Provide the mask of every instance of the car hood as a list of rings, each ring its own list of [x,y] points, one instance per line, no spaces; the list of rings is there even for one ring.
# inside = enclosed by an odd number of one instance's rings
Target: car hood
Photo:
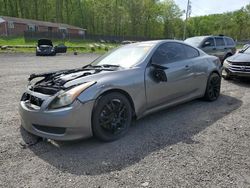
[[[34,84],[31,84],[32,90],[35,91],[45,94],[54,94],[61,90],[66,90],[80,84],[92,81],[97,81],[97,83],[100,79],[104,79],[113,74],[117,74],[118,71],[128,70],[129,69],[117,68],[86,68],[82,68],[76,69],[64,70],[39,74],[34,74],[30,75],[29,80],[30,82],[35,79],[38,78],[38,82],[37,80]]]
[[[51,40],[47,39],[42,39],[38,40],[38,46],[45,45],[53,46],[53,44]]]
[[[237,54],[236,54],[228,58],[227,60],[231,62],[250,62],[250,54],[239,53]]]

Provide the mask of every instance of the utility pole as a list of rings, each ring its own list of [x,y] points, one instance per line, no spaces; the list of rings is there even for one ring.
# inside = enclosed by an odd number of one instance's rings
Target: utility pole
[[[186,38],[186,35],[187,23],[189,16],[190,18],[191,12],[191,2],[192,1],[188,0],[186,12],[186,16],[184,26],[183,40],[187,39]]]

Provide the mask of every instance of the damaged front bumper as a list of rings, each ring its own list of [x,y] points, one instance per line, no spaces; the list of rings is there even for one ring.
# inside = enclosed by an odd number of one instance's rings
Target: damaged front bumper
[[[56,140],[73,140],[85,138],[88,138],[92,136],[91,120],[92,110],[94,105],[94,101],[90,101],[83,103],[76,99],[72,105],[58,109],[50,110],[46,108],[47,104],[51,99],[48,97],[39,93],[35,93],[29,93],[29,95],[33,96],[33,100],[39,104],[39,101],[34,100],[38,98],[44,101],[41,106],[34,104],[29,100],[21,100],[19,108],[19,112],[21,116],[22,127],[29,132],[35,135],[45,138]]]

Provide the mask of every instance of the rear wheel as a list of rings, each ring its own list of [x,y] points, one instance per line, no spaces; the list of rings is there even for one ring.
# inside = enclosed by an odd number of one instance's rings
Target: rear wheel
[[[92,127],[94,136],[103,141],[113,141],[120,138],[126,134],[128,130],[132,120],[132,109],[129,101],[125,96],[120,93],[116,92],[112,93],[110,93],[101,97],[97,102],[93,111],[92,118]]]
[[[209,77],[208,79],[206,91],[204,97],[207,101],[214,101],[218,99],[216,98],[218,98],[220,94],[221,82],[221,77],[216,73],[212,73]]]

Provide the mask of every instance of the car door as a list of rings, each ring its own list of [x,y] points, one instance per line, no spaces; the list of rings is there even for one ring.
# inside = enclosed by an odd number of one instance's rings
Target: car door
[[[210,37],[206,39],[202,42],[201,47],[202,50],[207,53],[207,54],[216,56],[217,54],[216,50],[215,41],[213,37]]]
[[[186,54],[183,47],[184,44],[176,42],[167,42],[158,47],[152,56],[151,61],[146,69],[145,74],[145,79],[147,102],[147,108],[150,109],[162,105],[169,103],[173,103],[173,102],[181,100],[187,97],[195,88],[194,84],[192,84],[194,80],[193,66],[193,62],[187,59]],[[165,73],[167,77],[167,81],[159,81],[155,79],[153,74],[156,69],[154,65],[159,65],[163,67],[162,69]]]
[[[226,41],[226,46],[227,54],[233,54],[231,55],[235,54],[236,50],[236,45],[233,39],[232,39],[228,37],[224,37],[225,43]]]
[[[67,48],[64,44],[60,44],[57,46],[55,46],[55,49],[56,53],[66,53],[67,52]]]
[[[215,37],[216,49],[216,56],[219,57],[220,60],[223,60],[226,54],[227,50],[226,45],[225,47],[225,42],[223,37]]]

